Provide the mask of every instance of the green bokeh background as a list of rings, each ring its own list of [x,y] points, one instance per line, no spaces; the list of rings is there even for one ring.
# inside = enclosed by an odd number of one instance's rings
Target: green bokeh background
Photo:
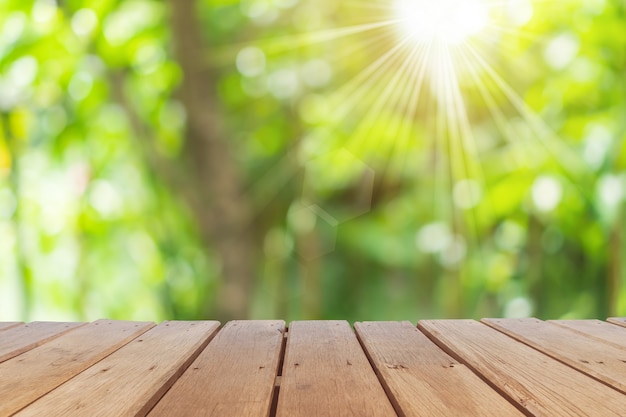
[[[386,27],[341,36],[337,29],[389,19],[391,1],[377,0],[226,0],[168,1],[131,0],[49,1],[0,0],[0,320],[91,320],[101,317],[150,320],[220,318],[251,318],[379,320],[532,315],[541,318],[587,318],[626,315],[624,200],[626,196],[626,6],[625,0],[533,1],[531,20],[517,27],[505,16],[471,42],[519,100],[517,106],[487,69],[454,60],[471,134],[456,135],[438,102],[435,76],[427,73],[424,90],[418,95],[408,72],[423,65],[403,51],[369,74],[363,72],[398,43],[398,34]],[[236,175],[223,175],[239,192],[231,202],[247,206],[246,236],[234,240],[220,232],[219,187],[199,180],[202,166],[188,162],[199,149],[188,146],[193,111],[180,92],[189,76],[174,45],[179,27],[172,23],[171,9],[191,4],[201,43],[188,46],[206,92],[199,102],[211,104],[213,120],[203,132],[229,150],[223,157]],[[230,296],[223,247],[236,254],[241,243],[241,261],[253,271],[239,289],[246,307],[224,312]],[[406,110],[417,96],[414,112]]]

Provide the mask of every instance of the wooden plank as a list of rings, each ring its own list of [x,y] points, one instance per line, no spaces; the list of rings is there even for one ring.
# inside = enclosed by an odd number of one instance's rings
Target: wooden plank
[[[468,368],[445,353],[409,322],[367,322],[354,324],[357,334],[369,357],[398,414],[406,416],[491,416],[496,417],[524,415],[508,401],[484,382]]]
[[[600,320],[551,320],[547,322],[571,329],[582,334],[613,345],[619,348],[626,348],[626,329]]]
[[[437,320],[419,322],[418,327],[441,347],[457,357],[498,390],[535,416],[557,417],[588,416],[606,417],[611,416],[623,416],[626,409],[626,396],[603,384],[488,326],[472,320]]]
[[[626,318],[620,317],[611,317],[613,318],[608,318],[607,321],[611,323],[616,324],[620,326],[626,327]]]
[[[288,338],[277,408],[277,417],[321,416],[397,416],[392,406],[348,323],[344,321],[304,321],[291,323]]]
[[[0,331],[6,330],[19,325],[24,324],[21,322],[0,322]]]
[[[626,352],[622,349],[588,337],[569,329],[560,327],[532,318],[525,319],[482,319],[484,323],[536,349],[621,391],[626,393]]]
[[[51,341],[0,364],[0,416],[11,415],[73,377],[113,352],[153,326],[153,323],[104,320],[99,320],[71,331]]]
[[[285,321],[232,321],[227,323],[186,371],[156,405],[148,416],[180,417],[211,416],[227,417],[232,416],[268,416],[280,357]]]
[[[188,322],[178,321],[164,323],[150,330],[51,392],[15,415],[20,417],[54,415],[67,417],[80,416],[132,416],[143,417],[149,411],[208,343],[220,325],[217,321],[197,322]]]
[[[43,322],[42,322],[34,322],[12,328],[2,333],[0,340],[0,363],[19,355],[59,336],[71,330],[84,324],[84,323]]]

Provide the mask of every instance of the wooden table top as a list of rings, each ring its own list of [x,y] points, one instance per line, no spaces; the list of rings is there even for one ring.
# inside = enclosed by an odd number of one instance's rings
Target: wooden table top
[[[542,321],[533,319],[423,320],[416,326],[409,322],[357,322],[353,328],[345,321],[294,321],[286,329],[284,321],[232,321],[221,327],[216,321],[172,321],[160,323],[101,320],[89,323],[34,322],[29,324],[0,322],[0,416],[220,416],[359,416],[569,416],[626,416],[626,318],[601,320]]]

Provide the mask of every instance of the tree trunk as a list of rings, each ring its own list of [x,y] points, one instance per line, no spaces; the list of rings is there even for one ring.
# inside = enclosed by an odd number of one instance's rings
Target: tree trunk
[[[176,56],[185,76],[179,91],[181,100],[187,112],[185,145],[183,158],[187,166],[187,181],[195,187],[194,200],[190,205],[198,222],[201,234],[208,248],[214,249],[220,258],[222,280],[217,297],[217,306],[208,309],[206,313],[222,320],[248,317],[251,297],[252,283],[256,256],[250,228],[252,219],[251,206],[243,192],[243,182],[227,142],[227,136],[218,114],[218,106],[215,100],[215,79],[208,74],[203,57],[207,49],[203,43],[196,12],[195,0],[170,0],[170,7],[172,35]]]

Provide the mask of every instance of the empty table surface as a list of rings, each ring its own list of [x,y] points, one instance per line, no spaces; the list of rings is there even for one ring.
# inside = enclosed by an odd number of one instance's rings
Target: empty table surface
[[[527,416],[626,416],[626,320],[620,317],[601,320],[565,320],[545,321],[530,319],[424,320],[417,322],[356,322],[353,327],[346,321],[295,321],[286,326],[284,321],[232,321],[222,325],[215,321],[170,321],[161,323],[101,320],[88,323],[35,322],[31,323],[0,322],[0,416],[269,416]]]

